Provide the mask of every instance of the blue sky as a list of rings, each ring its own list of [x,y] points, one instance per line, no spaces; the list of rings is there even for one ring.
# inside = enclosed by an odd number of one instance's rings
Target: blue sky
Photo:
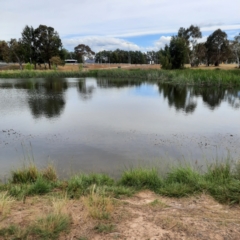
[[[188,28],[191,24],[199,26],[203,34],[203,41],[215,30],[220,28],[228,33],[230,39],[240,33],[240,20],[239,16],[240,0],[203,0],[199,1],[193,0],[130,0],[67,0],[43,0],[39,1],[27,0],[0,0],[0,40],[10,40],[10,38],[20,38],[23,28],[27,25],[37,28],[41,24],[53,27],[59,34],[62,40],[64,47],[73,52],[74,47],[81,43],[89,45],[96,52],[102,50],[114,50],[117,48],[128,50],[138,50],[143,51],[154,50],[158,50],[170,41],[171,36],[177,33],[180,27]]]

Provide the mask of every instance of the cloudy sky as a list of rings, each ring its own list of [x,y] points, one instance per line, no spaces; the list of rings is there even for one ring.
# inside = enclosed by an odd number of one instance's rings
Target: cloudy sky
[[[240,0],[203,0],[199,1],[195,0],[66,0],[0,0],[0,40],[8,40],[11,38],[20,38],[23,28],[27,25],[37,28],[41,24],[53,27],[59,34],[66,49],[73,51],[74,47],[81,43],[89,45],[94,51],[107,50],[114,50],[118,48],[128,50],[139,50],[143,51],[152,50],[158,50],[169,42],[170,38],[177,33],[180,27],[188,28],[191,24],[200,26],[203,36],[203,40],[216,29],[220,28],[225,31],[230,39],[240,33]]]

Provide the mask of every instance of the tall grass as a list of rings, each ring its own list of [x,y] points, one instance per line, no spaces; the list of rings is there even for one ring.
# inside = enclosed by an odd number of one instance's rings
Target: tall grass
[[[223,203],[236,204],[240,204],[240,162],[232,163],[228,159],[224,162],[220,162],[216,161],[214,164],[210,164],[204,172],[196,169],[188,165],[175,167],[171,169],[164,175],[159,174],[156,168],[131,168],[123,172],[119,180],[115,180],[104,174],[82,174],[76,175],[67,180],[63,181],[57,180],[54,168],[52,166],[40,171],[33,165],[13,172],[10,181],[4,185],[1,185],[0,192],[19,199],[24,199],[30,195],[42,195],[57,192],[65,195],[68,199],[75,198],[85,197],[88,204],[89,209],[96,209],[94,210],[88,210],[94,212],[101,204],[105,204],[109,197],[131,196],[135,192],[144,189],[148,189],[160,194],[171,197],[180,197],[187,196],[204,192],[209,194],[214,197],[217,201]]]
[[[147,80],[151,81],[152,80],[177,84],[205,85],[219,85],[221,84],[231,86],[235,86],[240,85],[240,70],[207,70],[200,69],[168,70],[140,70],[138,69],[134,70],[114,69],[109,70],[101,70],[79,71],[0,71],[0,78],[53,78],[88,77],[108,78],[129,79],[141,79],[145,81]]]

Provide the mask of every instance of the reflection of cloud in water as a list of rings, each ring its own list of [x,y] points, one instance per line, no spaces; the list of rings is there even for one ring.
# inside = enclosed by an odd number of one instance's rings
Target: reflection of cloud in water
[[[221,158],[229,153],[235,157],[239,157],[240,153],[239,97],[239,90],[217,87],[213,88],[207,87],[179,86],[134,82],[134,80],[117,80],[97,79],[63,79],[49,80],[45,79],[29,80],[7,80],[0,80],[0,127],[0,160],[4,170],[7,171],[7,164],[11,163],[11,167],[21,159],[21,142],[27,143],[31,142],[35,160],[37,164],[44,164],[48,159],[56,161],[60,168],[68,171],[71,161],[73,170],[114,172],[126,166],[136,165],[140,162],[152,164],[164,160],[168,163],[175,160],[193,162],[197,161],[204,165],[204,158],[211,162],[217,155]],[[37,122],[32,116],[39,118]],[[52,122],[50,118],[55,118]]]
[[[79,93],[81,99],[85,101],[85,100],[89,100],[91,99],[95,89],[95,86],[91,85],[89,86],[87,85],[85,80],[79,80],[77,84],[77,89]]]

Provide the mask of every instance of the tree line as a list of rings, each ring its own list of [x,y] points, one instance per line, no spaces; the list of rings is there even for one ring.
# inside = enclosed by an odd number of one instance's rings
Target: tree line
[[[192,67],[197,66],[200,64],[219,66],[220,63],[225,62],[237,62],[240,68],[239,56],[240,58],[240,34],[234,37],[232,41],[228,40],[226,32],[225,32],[220,29],[218,29],[208,36],[206,42],[198,42],[202,38],[202,34],[199,27],[191,25],[190,27],[186,29],[181,27],[179,30],[177,35],[172,37],[169,45],[165,45],[164,49],[160,49],[160,61],[162,68],[167,69],[176,69],[183,68],[185,63],[189,63]]]
[[[40,25],[35,29],[27,25],[23,30],[20,39],[10,39],[10,41],[0,41],[0,61],[13,62],[18,62],[21,70],[22,64],[28,62],[34,65],[35,69],[37,65],[44,64],[45,68],[48,66],[50,69],[52,64],[60,65],[67,59],[75,59],[80,63],[84,62],[86,59],[90,59],[96,63],[120,63],[143,64],[152,63],[161,64],[163,69],[176,69],[183,68],[184,64],[188,63],[193,67],[202,64],[219,66],[220,62],[237,62],[240,68],[240,34],[234,37],[234,40],[228,40],[226,33],[219,28],[208,37],[206,42],[201,42],[202,34],[199,27],[192,25],[188,28],[180,28],[177,35],[172,37],[168,45],[158,51],[150,51],[146,52],[136,51],[129,51],[118,49],[114,51],[102,51],[95,53],[88,45],[80,44],[76,46],[72,52],[64,48],[58,33],[54,28],[44,25]]]

